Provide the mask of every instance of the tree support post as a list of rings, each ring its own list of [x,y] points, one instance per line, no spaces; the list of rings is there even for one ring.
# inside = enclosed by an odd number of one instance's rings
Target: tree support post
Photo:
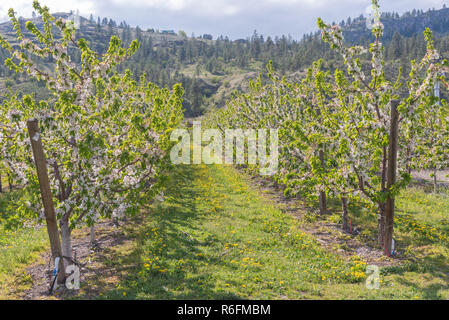
[[[37,119],[32,119],[27,122],[28,130],[35,162],[39,183],[42,200],[46,221],[47,229],[50,241],[51,250],[53,259],[59,257],[59,271],[58,282],[64,281],[65,275],[61,251],[61,247],[57,222],[50,185],[48,174],[47,166]]]

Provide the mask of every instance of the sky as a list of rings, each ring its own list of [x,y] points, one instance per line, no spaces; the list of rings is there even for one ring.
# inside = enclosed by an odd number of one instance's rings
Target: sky
[[[152,28],[162,30],[183,30],[189,35],[213,34],[214,38],[220,35],[227,36],[231,39],[245,38],[252,35],[255,30],[264,36],[289,35],[296,39],[300,39],[303,35],[317,30],[316,23],[317,17],[321,17],[327,22],[336,22],[365,13],[370,6],[371,0],[62,0],[40,0],[41,5],[47,5],[52,13],[62,11],[66,12],[79,10],[81,15],[88,18],[92,13],[96,21],[97,16],[111,18],[118,22],[125,20],[130,26],[138,26],[143,29]],[[446,2],[449,8],[449,0],[380,0],[381,11],[393,11],[401,13],[412,10],[413,8],[426,10],[430,8],[441,9]],[[14,8],[18,15],[26,18],[32,16],[32,0],[0,0],[0,21],[8,21],[7,13],[9,8]]]

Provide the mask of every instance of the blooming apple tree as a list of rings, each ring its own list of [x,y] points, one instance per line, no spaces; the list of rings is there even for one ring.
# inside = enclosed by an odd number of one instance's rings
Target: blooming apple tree
[[[388,255],[391,251],[392,221],[394,212],[394,195],[409,182],[410,177],[404,165],[403,154],[406,146],[412,145],[416,136],[412,134],[406,135],[399,129],[400,142],[399,160],[391,163],[387,161],[391,155],[388,150],[391,143],[392,105],[396,104],[399,115],[398,126],[409,128],[416,125],[416,120],[421,114],[422,106],[428,106],[426,97],[431,94],[440,66],[431,62],[438,54],[431,43],[428,30],[426,34],[427,45],[427,53],[419,63],[412,61],[412,71],[408,79],[409,91],[407,96],[401,95],[400,90],[401,84],[399,80],[392,82],[386,78],[381,40],[383,33],[383,26],[379,19],[373,26],[373,34],[376,40],[371,44],[369,49],[358,46],[348,48],[344,46],[342,31],[338,26],[328,26],[319,18],[318,23],[322,33],[323,40],[329,43],[332,48],[341,54],[347,67],[347,76],[341,74],[337,82],[339,86],[339,94],[343,97],[339,106],[346,120],[341,122],[339,135],[340,145],[346,149],[345,153],[347,168],[357,176],[360,193],[379,208],[379,243],[386,251]],[[394,167],[393,172],[397,168],[401,178],[389,187],[387,183],[388,164]],[[361,56],[367,53],[371,54],[371,68],[368,72],[364,72],[361,63]],[[387,199],[393,200],[389,215],[390,219],[386,221]],[[379,10],[378,1],[373,0],[373,5],[375,16],[379,16]]]
[[[280,130],[280,171],[275,178],[286,186],[287,194],[309,197],[323,192],[341,198],[343,211],[347,210],[347,198],[356,199],[378,214],[378,243],[388,256],[391,252],[394,215],[394,199],[397,193],[410,182],[410,168],[424,157],[434,165],[438,162],[440,166],[447,164],[447,104],[443,101],[439,107],[432,95],[435,81],[445,79],[441,75],[447,68],[448,62],[436,62],[440,56],[434,47],[430,31],[426,30],[427,53],[421,60],[411,62],[411,72],[406,82],[408,91],[405,95],[401,89],[403,85],[401,72],[397,79],[388,79],[385,72],[384,49],[382,44],[383,26],[380,20],[378,1],[373,0],[375,22],[372,30],[375,40],[368,48],[360,46],[346,47],[340,26],[329,26],[318,18],[318,25],[322,32],[322,37],[343,59],[346,70],[336,70],[333,78],[321,69],[320,62],[315,63],[301,82],[293,83],[274,75],[269,65],[269,84],[264,84],[260,78],[250,82],[249,92],[241,95],[230,101],[225,109],[211,116],[212,122],[218,125],[244,128],[251,126],[260,128],[277,126]],[[370,67],[362,67],[362,62],[368,56],[370,60]],[[347,228],[347,216],[343,213],[343,226]]]
[[[43,82],[53,95],[48,101],[37,101],[29,94],[20,99],[14,94],[0,106],[0,148],[2,159],[8,170],[23,187],[22,197],[17,207],[23,214],[34,215],[42,211],[39,193],[39,186],[26,129],[27,120],[37,117],[41,131],[41,138],[43,142],[50,174],[50,179],[61,235],[63,256],[71,260],[72,254],[70,238],[71,230],[80,223],[94,224],[100,218],[118,217],[135,213],[154,196],[160,193],[164,172],[170,165],[167,150],[171,147],[170,132],[182,122],[182,89],[178,84],[171,90],[147,82],[143,75],[137,82],[129,71],[119,75],[113,68],[136,52],[139,44],[135,41],[126,49],[117,36],[112,36],[107,52],[101,55],[93,51],[86,40],[75,38],[74,22],[52,17],[47,9],[34,0],[33,7],[42,16],[43,30],[38,29],[30,20],[26,24],[27,34],[32,34],[34,38],[27,38],[12,9],[8,12],[20,45],[14,46],[1,36],[0,43],[11,55],[5,62],[11,69]],[[55,62],[54,70],[48,70],[38,61],[51,55]],[[81,52],[81,64],[77,65],[71,60],[69,49]]]

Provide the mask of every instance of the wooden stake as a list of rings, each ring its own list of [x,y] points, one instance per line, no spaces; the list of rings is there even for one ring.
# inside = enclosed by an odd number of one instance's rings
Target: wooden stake
[[[50,241],[51,250],[53,258],[60,257],[59,270],[60,270],[58,280],[62,281],[65,277],[65,274],[63,266],[63,261],[61,251],[61,247],[57,222],[49,179],[45,156],[43,149],[41,137],[37,119],[32,119],[27,122],[28,130],[32,147],[39,183],[43,206],[45,214],[47,229]]]

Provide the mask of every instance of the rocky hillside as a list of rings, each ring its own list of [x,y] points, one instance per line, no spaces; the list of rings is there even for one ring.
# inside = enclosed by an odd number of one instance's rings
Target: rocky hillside
[[[267,62],[272,61],[276,71],[287,76],[297,75],[319,58],[326,60],[325,67],[332,71],[341,64],[337,57],[321,39],[319,33],[307,35],[300,41],[285,36],[272,38],[260,35],[255,32],[250,38],[233,41],[224,36],[212,39],[209,35],[190,37],[181,31],[147,29],[143,30],[138,27],[130,27],[125,21],[118,23],[110,19],[105,18],[101,21],[92,17],[88,19],[67,13],[55,13],[55,18],[79,18],[79,31],[76,36],[86,38],[94,50],[101,53],[106,51],[111,35],[118,35],[126,44],[137,38],[141,45],[135,56],[121,66],[122,72],[124,68],[130,69],[137,79],[142,73],[146,73],[148,79],[162,86],[170,86],[180,82],[185,89],[184,106],[187,116],[197,116],[210,107],[222,107],[233,92],[246,89],[240,85],[249,77],[255,77],[260,73],[265,73]],[[439,50],[444,53],[449,53],[449,8],[425,11],[417,10],[400,15],[396,13],[383,13],[381,19],[385,26],[385,36],[383,41],[386,46],[386,57],[391,76],[396,78],[398,66],[402,66],[406,75],[409,61],[423,55],[425,51],[425,44],[421,33],[429,26],[438,37],[436,44]],[[0,63],[0,101],[10,87],[13,92],[34,93],[39,97],[44,97],[46,93],[44,83],[30,83],[22,77],[12,72]],[[340,23],[343,27],[346,41],[355,44],[362,43],[366,45],[372,38],[370,31],[366,26],[366,19],[362,16],[355,19],[349,19]],[[11,41],[15,39],[15,33],[10,22],[0,23],[0,33]],[[42,25],[39,16],[29,19],[20,18],[24,30],[26,21],[31,20],[41,29]],[[53,69],[52,60],[50,58],[42,62],[44,68]],[[80,62],[79,52],[74,49],[71,53],[75,62]],[[0,62],[9,55],[0,47]]]

